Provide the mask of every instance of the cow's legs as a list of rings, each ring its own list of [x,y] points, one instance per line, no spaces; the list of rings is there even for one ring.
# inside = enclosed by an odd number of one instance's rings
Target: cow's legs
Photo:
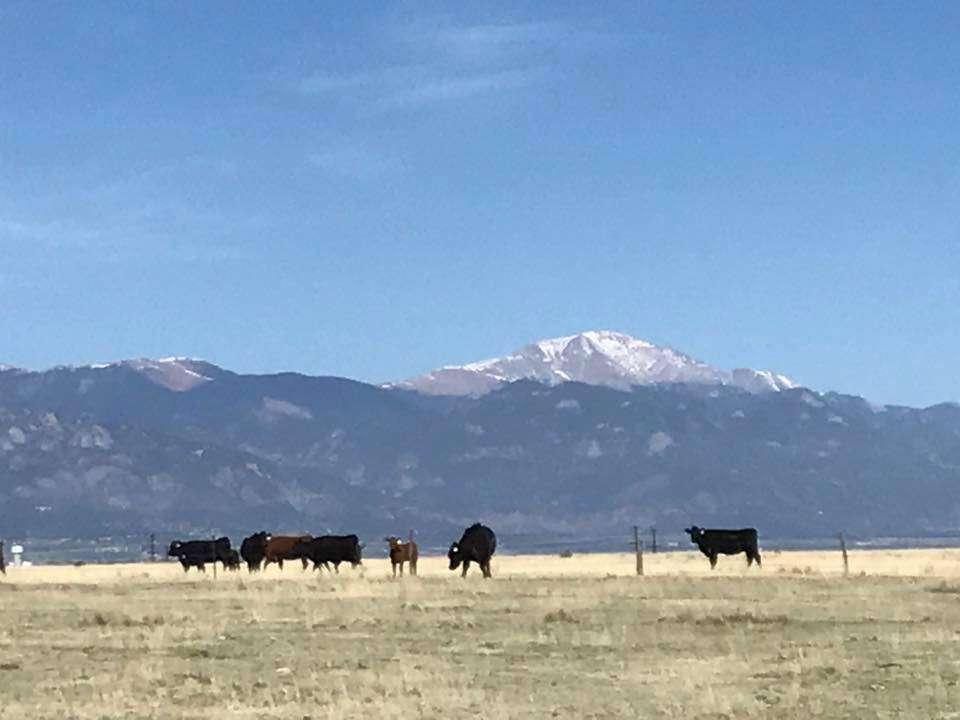
[[[416,561],[412,560],[410,562],[410,575],[412,576],[416,576],[417,572],[417,568]]]
[[[754,558],[758,566],[758,567],[762,567],[761,557],[759,552],[756,549],[754,552]]]
[[[309,560],[305,557],[301,557],[302,566],[302,570],[306,572],[308,565]]]
[[[401,560],[399,563],[399,573],[400,577],[403,577],[404,569],[404,562]]]
[[[483,574],[483,578],[492,578],[492,573],[491,573],[489,560],[484,563],[481,563],[481,567]]]
[[[750,551],[749,550],[745,552],[748,567],[751,567],[753,563],[754,558]]]
[[[281,571],[283,570],[283,560],[282,558],[278,558],[277,561],[278,566]]]
[[[717,554],[712,552],[709,556],[709,558],[711,569],[715,569],[717,562]]]
[[[465,578],[467,574],[470,563],[470,561],[468,560],[464,560],[463,563],[462,573],[462,577]]]

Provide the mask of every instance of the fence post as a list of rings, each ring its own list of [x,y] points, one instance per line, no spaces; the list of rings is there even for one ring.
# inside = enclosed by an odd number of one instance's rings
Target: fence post
[[[651,549],[651,553],[655,554],[657,551],[656,527],[651,527],[652,542]]]
[[[151,562],[156,562],[156,537],[154,533],[150,533],[150,549],[149,554]]]
[[[838,533],[838,537],[840,544],[842,554],[844,571],[844,575],[846,578],[849,574],[849,569],[847,548],[846,546],[844,534],[841,530]]]
[[[216,538],[212,538],[211,543],[211,555],[213,559],[213,576],[215,581],[217,578],[217,570],[216,561],[217,563],[216,554]]]
[[[6,569],[4,557],[4,541],[0,539],[0,574],[6,575]]]
[[[639,537],[639,530],[638,526],[634,526],[634,544],[636,556],[636,574],[639,576],[643,576],[644,572],[643,565],[643,547],[642,542]]]

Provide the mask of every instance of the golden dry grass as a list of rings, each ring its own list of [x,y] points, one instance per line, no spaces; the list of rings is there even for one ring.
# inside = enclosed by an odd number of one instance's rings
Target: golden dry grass
[[[700,718],[960,718],[960,552],[951,550],[850,551],[851,577],[843,578],[839,552],[766,552],[764,570],[747,569],[741,558],[722,558],[716,573],[694,552],[645,556],[646,577],[634,577],[632,555],[522,556],[495,558],[493,581],[448,572],[443,558],[420,558],[421,577],[393,581],[386,559],[367,560],[362,572],[347,569],[336,577],[273,567],[264,574],[186,575],[174,564],[14,568],[0,582],[0,718],[404,718],[599,718],[696,716]]]

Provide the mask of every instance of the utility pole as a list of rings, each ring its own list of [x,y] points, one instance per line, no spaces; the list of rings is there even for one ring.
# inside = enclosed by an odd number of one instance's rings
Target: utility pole
[[[657,541],[656,537],[657,533],[655,525],[651,529],[652,540],[651,551],[654,555],[657,551]]]

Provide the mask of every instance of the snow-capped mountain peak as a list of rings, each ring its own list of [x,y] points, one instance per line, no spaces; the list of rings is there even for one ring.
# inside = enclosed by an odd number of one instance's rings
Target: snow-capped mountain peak
[[[124,367],[139,372],[151,381],[168,389],[180,392],[187,391],[200,384],[212,381],[217,373],[223,372],[217,366],[198,358],[184,357],[167,357],[158,359],[142,358],[122,360],[109,363],[89,366],[93,369],[102,369],[114,367]]]
[[[614,331],[600,330],[537,341],[505,356],[458,366],[447,366],[393,385],[427,394],[448,395],[482,395],[507,382],[528,379],[551,385],[572,381],[624,389],[637,385],[664,383],[684,383],[732,385],[754,393],[774,391],[795,387],[796,383],[784,376],[768,371],[756,371],[748,369],[722,370],[672,349]]]

